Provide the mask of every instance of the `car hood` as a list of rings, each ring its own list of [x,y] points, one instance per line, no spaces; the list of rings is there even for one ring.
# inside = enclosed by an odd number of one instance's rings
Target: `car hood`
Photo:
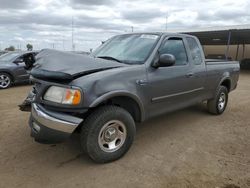
[[[117,68],[127,66],[127,65],[113,61],[96,58],[90,56],[71,53],[53,50],[42,50],[36,57],[36,62],[33,69],[32,68],[31,74],[33,77],[45,80],[68,81],[70,81],[78,77],[102,71],[109,69]]]

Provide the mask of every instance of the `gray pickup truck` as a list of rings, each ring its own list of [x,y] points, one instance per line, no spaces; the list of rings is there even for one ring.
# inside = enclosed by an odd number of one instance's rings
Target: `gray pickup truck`
[[[32,137],[37,141],[43,143],[57,143],[69,138],[73,132],[80,132],[80,137],[82,148],[95,162],[102,163],[109,162],[120,158],[128,151],[134,139],[136,131],[135,123],[144,121],[159,115],[193,105],[197,103],[206,101],[209,113],[218,115],[223,113],[226,108],[228,100],[228,93],[236,88],[240,70],[238,62],[217,60],[205,60],[201,45],[196,37],[188,35],[163,33],[134,33],[115,36],[108,40],[90,55],[86,56],[51,50],[43,50],[37,56],[37,60],[31,72],[31,78],[35,84],[29,96],[31,103],[31,114],[29,122]]]

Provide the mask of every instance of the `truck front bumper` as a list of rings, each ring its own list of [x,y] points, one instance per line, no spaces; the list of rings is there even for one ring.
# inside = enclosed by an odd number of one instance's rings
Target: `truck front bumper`
[[[83,119],[63,113],[60,113],[52,111],[46,109],[40,105],[33,103],[32,105],[31,114],[29,122],[29,126],[31,127],[31,136],[34,137],[35,141],[42,143],[49,143],[47,144],[57,143],[61,142],[70,137],[70,136],[78,126],[83,120]]]

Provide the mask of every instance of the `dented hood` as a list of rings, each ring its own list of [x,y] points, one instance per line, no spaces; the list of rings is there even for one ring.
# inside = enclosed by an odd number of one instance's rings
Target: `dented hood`
[[[36,62],[31,72],[31,75],[36,78],[47,80],[69,81],[81,76],[82,76],[109,69],[127,66],[127,65],[110,60],[106,60],[85,55],[77,54],[72,53],[46,49],[41,51],[36,57]]]

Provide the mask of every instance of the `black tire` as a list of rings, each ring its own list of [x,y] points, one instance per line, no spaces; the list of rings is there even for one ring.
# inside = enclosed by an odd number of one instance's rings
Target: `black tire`
[[[113,161],[118,159],[122,157],[129,149],[133,142],[136,132],[135,123],[132,117],[129,112],[124,109],[117,106],[107,105],[109,106],[103,106],[98,108],[89,115],[84,122],[81,131],[81,144],[83,149],[88,155],[91,159],[98,163],[105,163]],[[105,142],[104,139],[99,138],[105,136],[107,132],[108,132],[110,137],[112,136],[108,130],[108,128],[104,129],[104,128],[108,123],[113,121],[121,122],[125,133],[122,140],[124,140],[117,144],[117,150],[113,151],[108,151],[110,152],[105,151],[105,145],[100,144],[101,140]],[[114,135],[117,135],[120,129],[114,132]],[[114,141],[116,146],[116,141],[120,141],[118,139]],[[109,150],[107,143],[106,149]],[[111,123],[110,126],[116,125]],[[105,129],[106,131],[104,134]]]
[[[208,100],[207,105],[208,110],[211,114],[218,115],[222,114],[225,110],[227,106],[228,100],[228,89],[224,86],[219,86],[218,90],[217,88],[216,94],[214,98],[210,100]],[[222,101],[222,96],[224,96],[224,103]],[[224,105],[222,106],[223,103]]]
[[[12,84],[13,81],[12,78],[8,73],[0,72],[0,89],[5,89],[9,88]],[[8,79],[8,83],[7,81]],[[6,82],[3,82],[4,81]]]

